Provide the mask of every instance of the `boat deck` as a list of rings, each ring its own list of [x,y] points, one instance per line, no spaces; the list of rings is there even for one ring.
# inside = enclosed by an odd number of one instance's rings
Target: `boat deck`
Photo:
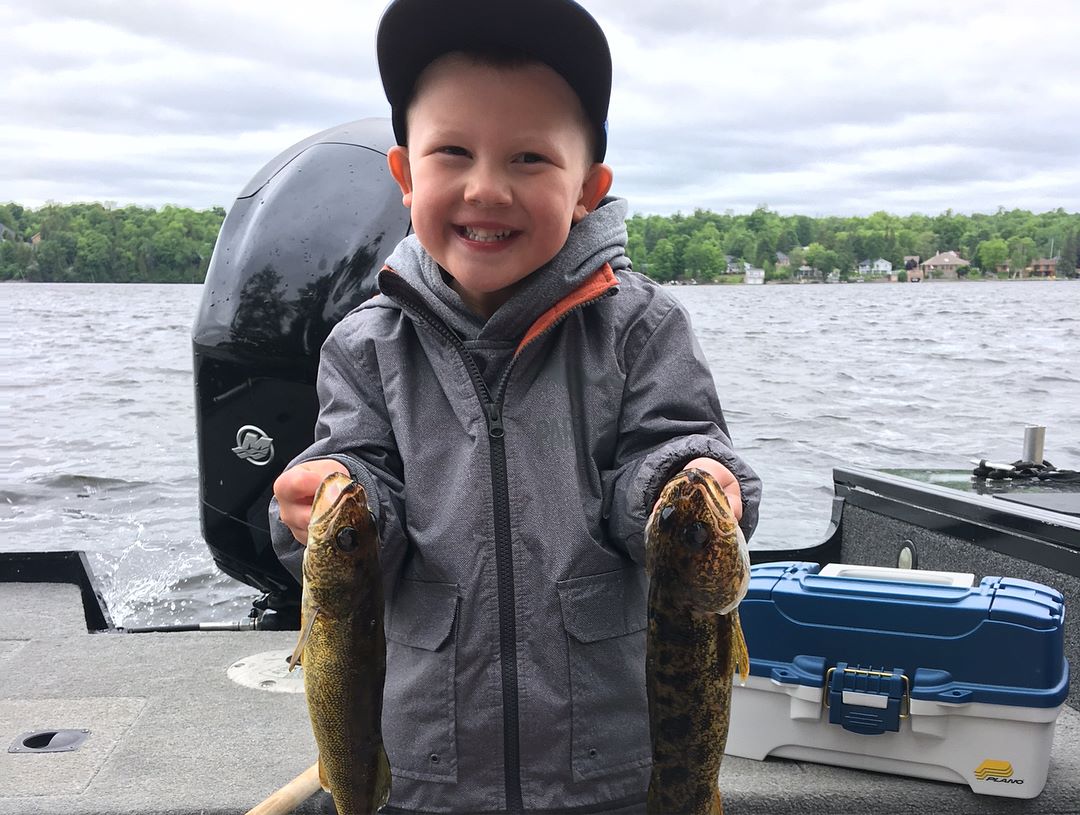
[[[0,814],[9,815],[137,813],[141,815],[209,815],[243,813],[307,768],[314,761],[315,749],[302,692],[282,692],[296,678],[262,680],[277,690],[239,684],[228,676],[253,655],[270,654],[272,663],[295,645],[296,632],[208,632],[149,634],[87,633],[79,588],[67,583],[0,583]],[[1080,812],[1080,712],[1065,706],[1058,720],[1048,783],[1041,797],[1026,801],[977,795],[965,786],[782,760],[760,762],[726,757],[720,783],[729,815],[748,813],[907,813],[948,812],[952,815],[1037,812],[1051,815]],[[90,735],[80,748],[71,752],[13,753],[7,749],[23,733],[44,728],[89,729]],[[296,811],[303,813],[326,812],[327,797],[321,793]]]

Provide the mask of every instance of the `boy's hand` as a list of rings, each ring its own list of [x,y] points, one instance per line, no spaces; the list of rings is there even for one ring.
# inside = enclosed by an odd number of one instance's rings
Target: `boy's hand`
[[[301,463],[283,472],[275,481],[273,487],[274,495],[279,505],[279,515],[283,523],[287,525],[294,536],[302,545],[306,545],[308,537],[308,528],[313,500],[316,492],[325,477],[334,472],[349,474],[348,469],[338,461],[331,459],[317,459]]]
[[[702,457],[689,461],[682,469],[698,469],[703,470],[715,478],[725,495],[737,521],[741,520],[743,512],[741,490],[737,480],[730,470],[716,460],[706,457]]]

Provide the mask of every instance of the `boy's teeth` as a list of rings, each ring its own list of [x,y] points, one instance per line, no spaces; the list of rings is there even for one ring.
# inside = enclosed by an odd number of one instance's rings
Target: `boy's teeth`
[[[464,233],[467,238],[474,241],[489,242],[501,240],[508,238],[511,233],[510,229],[498,230],[491,230],[464,226]]]

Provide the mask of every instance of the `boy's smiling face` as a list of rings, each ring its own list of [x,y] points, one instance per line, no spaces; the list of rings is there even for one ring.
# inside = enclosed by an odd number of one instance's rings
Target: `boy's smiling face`
[[[511,296],[517,283],[554,257],[565,243],[570,227],[595,208],[611,186],[611,169],[592,160],[587,124],[577,96],[561,76],[541,62],[497,68],[460,54],[449,54],[433,62],[421,76],[408,115],[408,147],[393,147],[389,154],[390,169],[403,191],[403,203],[410,208],[413,228],[424,248],[453,279],[453,286],[471,310],[486,318]]]

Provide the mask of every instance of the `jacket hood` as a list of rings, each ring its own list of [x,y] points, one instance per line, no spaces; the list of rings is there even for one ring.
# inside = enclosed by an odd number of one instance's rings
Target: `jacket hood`
[[[459,296],[446,282],[443,271],[422,246],[415,235],[406,236],[391,254],[380,277],[380,286],[385,294],[384,275],[395,273],[415,290],[426,306],[465,340],[500,342],[516,342],[547,309],[582,285],[589,277],[607,262],[615,273],[630,267],[630,262],[625,253],[627,234],[625,223],[627,205],[623,199],[607,198],[600,206],[571,228],[566,243],[555,257],[524,279],[511,298],[486,321],[469,310]]]

